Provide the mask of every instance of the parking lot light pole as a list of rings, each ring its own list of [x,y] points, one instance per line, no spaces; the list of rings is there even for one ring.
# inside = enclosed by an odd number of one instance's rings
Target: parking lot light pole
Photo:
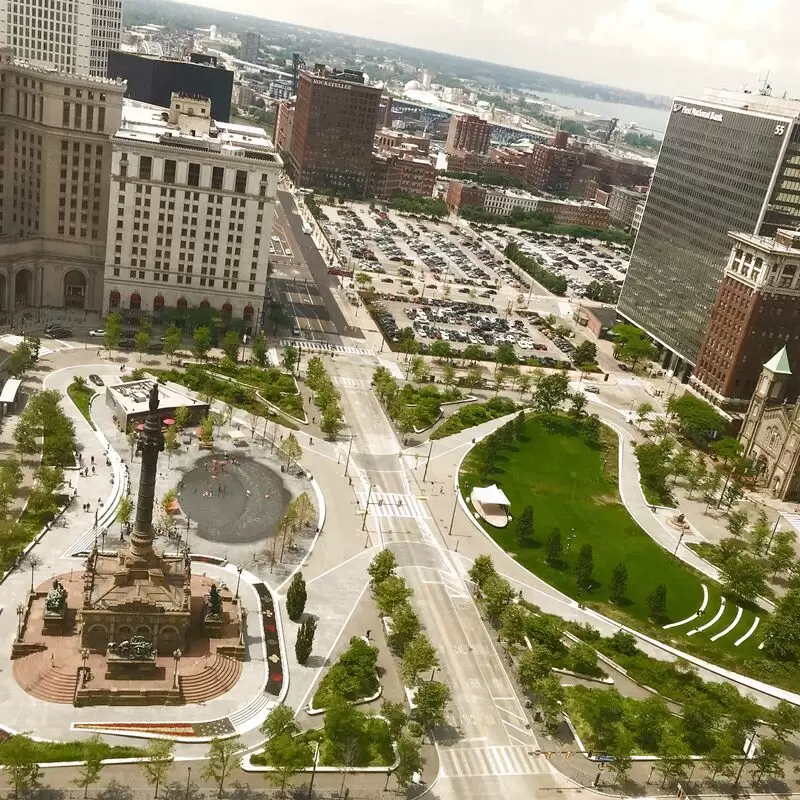
[[[345,468],[344,475],[348,477],[348,471],[351,452],[353,440],[356,437],[353,435],[351,435],[349,441]]]
[[[429,452],[427,457],[422,481],[425,482],[430,462],[432,453],[433,444],[433,440],[431,438],[430,443]]]
[[[450,520],[448,531],[448,535],[452,535],[452,533],[456,511],[458,506],[459,497],[458,490],[457,490],[455,495],[453,508]]]
[[[370,482],[368,493],[362,525],[362,533],[366,528],[366,524],[368,513],[368,511],[373,484]]]

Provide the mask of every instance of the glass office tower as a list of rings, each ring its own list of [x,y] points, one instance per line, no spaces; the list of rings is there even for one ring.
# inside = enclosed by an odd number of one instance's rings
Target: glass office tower
[[[729,231],[771,234],[780,226],[794,228],[800,226],[800,148],[797,125],[800,101],[714,90],[702,101],[676,97],[619,303],[620,314],[643,329],[666,349],[664,364],[686,377],[698,354],[730,249]]]

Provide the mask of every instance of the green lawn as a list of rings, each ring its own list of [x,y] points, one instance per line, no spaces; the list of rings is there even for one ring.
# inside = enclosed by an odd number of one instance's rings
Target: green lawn
[[[721,604],[721,587],[683,564],[655,542],[633,520],[619,499],[617,480],[617,436],[604,428],[604,446],[593,446],[575,432],[572,421],[562,416],[552,419],[548,430],[537,417],[528,417],[525,438],[501,452],[497,468],[486,481],[477,481],[476,469],[483,444],[476,447],[463,463],[461,485],[465,498],[478,483],[497,483],[509,497],[513,514],[518,518],[524,507],[531,504],[534,514],[534,543],[524,548],[517,541],[515,522],[500,530],[485,526],[492,537],[521,564],[564,593],[643,632],[698,655],[742,670],[747,656],[764,661],[756,647],[761,640],[757,633],[736,649],[732,643],[747,632],[754,618],[752,610],[747,608],[731,633],[712,643],[710,637],[724,630],[736,614],[736,604],[730,601],[721,619],[707,630],[687,637],[688,632],[714,619]],[[575,566],[578,553],[584,543],[593,546],[594,584],[588,592],[580,589],[576,583]],[[569,546],[565,565],[559,569],[546,563],[543,544],[553,529],[558,527],[564,547]],[[618,605],[609,601],[611,571],[620,562],[625,564],[628,574],[626,601]],[[658,582],[667,586],[667,615],[656,623],[649,620],[650,612],[647,599]],[[685,619],[698,611],[703,597],[702,582],[708,586],[709,600],[705,614],[695,622],[665,630],[663,625]]]
[[[96,392],[87,385],[81,385],[74,381],[67,387],[67,393],[71,400],[93,428],[95,427],[92,421],[90,411],[91,399]]]

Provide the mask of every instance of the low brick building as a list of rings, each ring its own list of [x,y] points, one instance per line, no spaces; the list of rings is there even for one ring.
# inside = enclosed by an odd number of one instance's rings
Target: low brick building
[[[456,180],[451,180],[448,185],[446,200],[447,206],[451,213],[458,213],[460,206],[470,206],[483,209],[487,190],[486,188],[473,183],[467,183]]]

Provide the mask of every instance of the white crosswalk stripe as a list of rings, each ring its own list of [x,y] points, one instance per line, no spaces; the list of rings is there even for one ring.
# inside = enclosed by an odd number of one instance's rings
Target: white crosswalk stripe
[[[448,596],[454,599],[465,599],[469,598],[469,594],[464,583],[460,578],[442,570],[440,570],[442,581],[445,586]]]
[[[522,746],[485,746],[483,747],[464,747],[440,748],[439,756],[442,774],[447,777],[478,777],[494,775],[526,775],[539,774],[546,771],[541,758],[531,755],[529,748]]]
[[[431,519],[426,507],[420,499],[414,495],[406,494],[386,493],[373,490],[369,498],[369,513],[374,516],[388,518],[401,518]],[[362,492],[357,495],[360,509],[363,511],[367,503],[368,493]]]
[[[352,346],[332,344],[324,341],[313,341],[297,338],[291,339],[281,339],[281,346],[285,347],[294,345],[300,347],[305,351],[332,352],[354,355],[359,355],[374,356],[375,352],[372,350]]]
[[[345,376],[337,376],[339,375],[333,377],[333,384],[349,389],[364,389],[368,390],[371,389],[371,381],[364,379],[358,379]]]
[[[628,378],[617,378],[617,385],[636,387],[640,386],[640,380],[634,377],[630,377]]]

